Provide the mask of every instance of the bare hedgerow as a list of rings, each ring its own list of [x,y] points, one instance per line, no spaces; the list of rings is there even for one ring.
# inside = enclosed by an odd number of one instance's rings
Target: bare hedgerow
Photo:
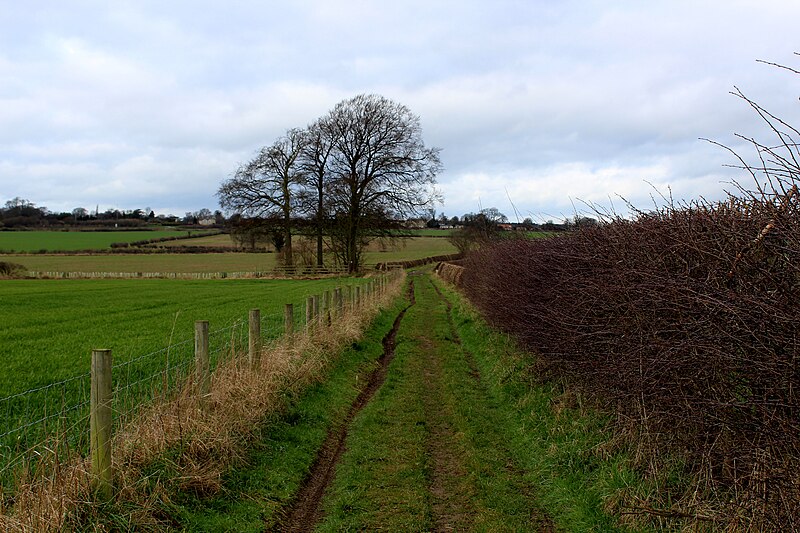
[[[539,356],[544,373],[568,380],[615,410],[622,424],[634,429],[645,463],[655,465],[665,453],[683,458],[694,480],[692,501],[657,510],[642,507],[641,512],[676,518],[713,519],[720,528],[784,531],[800,529],[800,302],[800,154],[795,140],[799,132],[736,91],[755,109],[778,137],[777,147],[746,138],[757,150],[757,165],[739,156],[740,167],[752,175],[755,186],[739,188],[724,201],[716,203],[701,201],[638,212],[632,220],[610,215],[599,225],[551,239],[506,241],[477,251],[464,260],[463,288],[494,324],[510,333]]]

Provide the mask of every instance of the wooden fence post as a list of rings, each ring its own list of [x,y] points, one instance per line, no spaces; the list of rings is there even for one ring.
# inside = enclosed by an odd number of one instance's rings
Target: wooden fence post
[[[306,331],[310,329],[312,325],[313,315],[313,297],[308,296],[306,299],[305,317],[306,317],[305,323]]]
[[[261,348],[261,324],[260,309],[251,309],[249,313],[249,363],[251,368],[257,368],[260,362]]]
[[[92,488],[102,500],[111,500],[113,493],[113,477],[111,447],[112,425],[112,352],[107,349],[92,350],[91,361],[90,427],[90,443],[92,482]]]
[[[323,295],[323,323],[330,328],[332,315],[331,310],[332,304],[331,290],[326,290]]]
[[[337,317],[341,316],[343,312],[343,306],[342,289],[338,286],[334,291],[334,296],[336,309],[336,313]]]
[[[313,305],[313,322],[314,326],[319,326],[321,313],[320,312],[320,299],[319,295],[315,295],[312,297]]]
[[[356,286],[354,290],[354,309],[359,309],[361,304],[361,288],[360,286]]]
[[[195,353],[196,375],[198,390],[198,397],[201,407],[202,407],[209,393],[210,387],[210,376],[209,371],[210,367],[209,360],[209,321],[199,320],[195,322]]]
[[[289,303],[290,304],[285,304],[284,313],[284,330],[285,335],[289,336],[293,335],[294,331],[294,319],[293,304]]]

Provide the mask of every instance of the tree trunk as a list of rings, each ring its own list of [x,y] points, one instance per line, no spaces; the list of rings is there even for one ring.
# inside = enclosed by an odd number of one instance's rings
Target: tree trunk
[[[358,233],[357,218],[351,218],[348,230],[347,241],[347,257],[348,273],[356,273],[358,269],[357,245]]]
[[[284,216],[284,238],[285,242],[284,249],[284,261],[286,266],[293,266],[292,247],[291,220],[290,216]]]
[[[323,259],[323,202],[322,191],[320,190],[319,192],[317,210],[317,266],[322,268],[324,264]]]

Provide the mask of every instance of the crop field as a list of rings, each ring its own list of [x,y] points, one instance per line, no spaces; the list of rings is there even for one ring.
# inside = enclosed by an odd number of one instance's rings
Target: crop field
[[[19,252],[36,252],[41,250],[56,251],[97,250],[108,249],[114,242],[133,242],[141,240],[181,236],[186,235],[190,232],[179,230],[145,230],[141,231],[88,231],[84,232],[76,231],[8,231],[0,232],[0,250]]]
[[[273,253],[254,253],[233,252],[229,253],[187,254],[115,254],[93,255],[49,255],[45,254],[25,255],[16,255],[10,254],[0,255],[0,260],[21,264],[30,271],[85,272],[163,272],[168,273],[243,272],[269,271],[275,268],[277,255]],[[427,237],[417,237],[399,240],[393,245],[383,245],[377,241],[370,244],[365,254],[365,265],[370,268],[379,262],[402,261],[446,254],[455,253],[457,249],[446,239]],[[226,239],[225,234],[211,237],[176,242],[189,242],[193,244],[202,239]],[[332,264],[332,258],[328,258],[329,264]]]
[[[130,415],[155,395],[174,390],[194,369],[194,321],[209,320],[209,349],[211,368],[234,352],[246,351],[249,308],[260,308],[262,337],[268,340],[282,335],[284,330],[283,306],[287,303],[294,304],[296,329],[303,323],[305,297],[339,287],[360,284],[365,280],[339,278],[320,280],[216,280],[194,281],[153,279],[145,280],[3,280],[3,305],[0,311],[0,356],[5,366],[0,381],[0,487],[8,482],[6,466],[10,467],[53,430],[52,425],[63,426],[67,441],[79,449],[85,449],[91,349],[112,349],[114,363],[115,411],[119,420]]]
[[[245,320],[250,308],[260,308],[266,326],[277,335],[282,331],[282,312],[285,303],[294,303],[298,320],[306,296],[348,284],[362,283],[354,278],[319,280],[204,280],[196,281],[155,279],[147,280],[3,280],[3,305],[0,309],[0,322],[5,326],[0,332],[0,358],[5,365],[0,380],[0,397],[68,378],[88,370],[90,350],[94,348],[113,348],[115,360],[120,363],[164,347],[172,339],[173,343],[192,338],[194,320],[209,320],[212,330],[231,326],[234,322]]]

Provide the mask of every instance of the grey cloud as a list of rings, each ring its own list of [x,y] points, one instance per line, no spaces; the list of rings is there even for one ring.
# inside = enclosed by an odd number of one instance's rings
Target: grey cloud
[[[689,2],[508,1],[494,2],[398,2],[389,4],[354,0],[290,2],[286,3],[238,2],[230,4],[169,2],[10,5],[0,16],[0,188],[5,196],[23,196],[52,207],[103,204],[127,208],[163,205],[180,212],[213,206],[216,187],[242,160],[292,126],[304,126],[344,98],[360,92],[379,92],[404,103],[421,116],[427,144],[443,147],[445,211],[453,214],[476,210],[479,196],[483,205],[507,205],[506,188],[531,212],[568,212],[576,195],[596,202],[618,193],[649,202],[649,180],[687,197],[717,194],[736,173],[722,166],[730,156],[696,137],[710,137],[746,150],[732,133],[767,135],[752,112],[728,93],[734,84],[780,115],[798,123],[796,78],[755,63],[756,58],[793,62],[784,37],[793,34],[800,6],[777,1]]]

